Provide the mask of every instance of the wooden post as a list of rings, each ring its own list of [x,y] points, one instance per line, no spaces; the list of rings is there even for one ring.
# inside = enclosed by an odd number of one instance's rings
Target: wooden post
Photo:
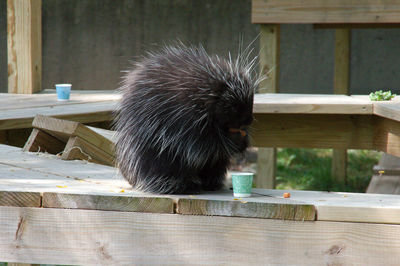
[[[279,58],[280,36],[280,26],[278,25],[260,24],[260,68],[261,74],[267,78],[261,82],[259,89],[259,93],[274,93],[278,92],[279,84]],[[275,188],[276,162],[276,148],[259,148],[258,151],[257,176],[255,183],[256,187],[261,188]]]
[[[41,54],[41,0],[7,0],[7,32],[8,54],[8,93],[31,94],[41,90],[42,55]]]
[[[334,78],[334,94],[344,94],[349,95],[350,65],[350,28],[344,28],[342,29],[336,29],[335,36],[335,55]],[[332,177],[341,182],[346,182],[347,156],[347,149],[334,149],[332,156],[332,167],[331,169]]]

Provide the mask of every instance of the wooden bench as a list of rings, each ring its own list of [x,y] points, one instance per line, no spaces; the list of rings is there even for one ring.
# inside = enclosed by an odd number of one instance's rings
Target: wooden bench
[[[400,22],[400,2],[387,0],[359,0],[349,1],[323,0],[310,0],[306,1],[294,0],[252,0],[252,22],[260,25],[260,72],[267,76],[260,87],[260,92],[279,92],[279,73],[280,35],[280,24],[312,24],[319,29],[332,28],[336,29],[335,36],[334,81],[332,93],[349,95],[350,68],[350,50],[351,28],[386,27],[398,27]],[[259,152],[260,161],[257,172],[263,176],[257,186],[271,188],[275,187],[276,150],[262,149]],[[345,148],[337,148],[333,150],[332,175],[339,181],[344,181],[346,177],[347,152]]]
[[[400,197],[387,195],[293,191],[290,198],[282,198],[283,191],[263,189],[254,189],[252,198],[234,198],[230,190],[196,195],[152,195],[132,191],[128,183],[120,177],[115,168],[82,161],[65,161],[49,154],[23,152],[18,148],[0,144],[0,261],[27,263],[84,265],[156,265],[160,264],[185,265],[199,264],[204,265],[262,265],[266,263],[285,265],[354,265],[395,265],[400,258]]]

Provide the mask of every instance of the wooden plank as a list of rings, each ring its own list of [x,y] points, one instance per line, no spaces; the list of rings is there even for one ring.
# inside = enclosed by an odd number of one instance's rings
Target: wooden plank
[[[374,130],[374,143],[373,141],[374,147],[378,150],[383,151],[389,154],[396,156],[400,156],[400,126],[399,122],[387,118],[375,117],[376,123]]]
[[[317,221],[353,222],[376,223],[400,224],[400,196],[396,195],[371,194],[359,193],[332,193],[322,192],[300,191],[288,191],[291,195],[290,200],[291,204],[297,203],[314,205],[317,212]],[[259,201],[264,201],[263,195],[277,199],[282,198],[283,191],[277,190],[253,189],[253,193],[260,196]]]
[[[43,194],[43,203],[42,207],[49,208],[85,209],[97,210],[118,211],[140,212],[153,213],[174,213],[174,203],[173,199],[164,197],[151,196],[134,197],[122,195],[115,196],[115,195],[78,194],[56,193],[47,192]]]
[[[203,200],[201,199],[179,199],[177,205],[177,213],[181,214],[196,215],[207,215],[230,216],[237,217],[260,218],[280,219],[284,220],[307,221],[314,221],[316,217],[315,207],[312,205],[302,204],[272,203],[250,202],[245,199],[238,201]]]
[[[69,101],[62,101],[64,102],[57,101],[57,95],[55,90],[46,90],[40,93],[27,95],[27,94],[22,95],[20,94],[10,94],[0,93],[0,110],[11,110],[28,108],[39,107],[61,106],[68,105],[83,105],[87,103],[100,102],[114,102],[120,100],[120,95],[119,95],[113,91],[95,91],[90,93],[86,93],[82,91],[77,90],[73,90]]]
[[[395,0],[356,0],[348,1],[326,0],[322,1],[318,0],[310,0],[306,1],[294,0],[252,0],[252,22],[255,23],[320,23],[400,23],[400,3]]]
[[[41,205],[41,197],[40,193],[36,192],[28,192],[8,191],[0,191],[0,206],[4,206],[25,207],[40,207]]]
[[[92,144],[79,137],[75,136],[76,137],[70,137],[65,147],[65,149],[61,157],[62,159],[67,160],[76,160],[74,159],[86,160],[90,162],[93,162],[111,166],[115,166],[115,156],[111,155],[107,152]]]
[[[58,139],[46,133],[45,132],[34,128],[25,145],[23,149],[23,151],[35,152],[47,152],[53,154],[57,154],[63,151],[65,147],[66,143],[61,141]]]
[[[386,118],[394,120],[400,122],[400,97],[396,96],[395,98],[390,101],[374,102],[373,103],[373,113],[376,115]]]
[[[110,155],[113,155],[114,144],[107,138],[99,134],[93,130],[82,124],[77,122],[59,119],[54,118],[46,116],[39,115],[35,117],[32,126],[39,129],[44,130],[50,134],[55,134],[71,136],[77,136],[82,140],[87,142],[95,146],[99,149]]]
[[[87,126],[89,129],[101,135],[109,140],[114,143],[115,143],[116,139],[116,131],[108,130],[102,128]]]
[[[327,221],[336,220],[339,216],[341,221],[354,222],[360,222],[364,223],[368,222],[375,223],[377,222],[383,224],[383,223],[390,224],[394,223],[399,224],[400,209],[394,209],[385,210],[385,207],[383,206],[373,208],[371,207],[356,207],[334,206],[319,206],[317,209],[318,213],[318,217],[320,214],[322,218],[317,220],[323,220]],[[377,217],[381,217],[378,220]]]
[[[364,114],[373,115],[373,103],[369,100],[367,96],[359,97],[340,95],[305,94],[268,93],[264,94],[256,94],[254,100],[254,106],[253,111],[258,114],[265,113],[276,113],[299,114]]]
[[[350,23],[352,24],[344,23],[336,23],[332,24],[326,23],[328,24],[315,24],[313,25],[314,29],[388,29],[386,28],[393,29],[400,28],[400,23],[384,23],[386,24],[380,23]]]
[[[266,262],[275,265],[351,265],[356,264],[365,265],[396,265],[400,258],[400,227],[391,225],[356,223],[286,221],[271,219],[260,219],[225,217],[214,217],[166,214],[153,214],[126,212],[28,208],[0,207],[0,230],[2,234],[0,241],[0,261],[49,264],[94,265],[164,265],[167,263],[173,265],[262,265]],[[45,237],[46,241],[37,241]]]
[[[277,152],[275,148],[269,148],[259,147],[257,155],[257,171],[254,182],[257,188],[275,188],[276,182],[275,175],[276,177],[276,168]]]
[[[334,94],[340,94],[349,95],[350,68],[350,47],[351,33],[349,29],[335,29],[335,52],[334,75]]]
[[[71,105],[63,105],[48,107],[43,107],[19,109],[0,113],[0,130],[24,128],[31,128],[33,119],[37,115],[45,115],[83,123],[109,121],[113,120],[113,113],[115,109],[115,103],[111,102],[96,102],[92,103]]]
[[[280,25],[260,25],[260,69],[261,75],[266,78],[259,84],[259,93],[275,93],[279,91],[279,75],[280,41]],[[257,174],[254,182],[256,187],[271,188],[275,188],[276,164],[276,154],[277,152],[275,148],[259,148],[258,151]]]
[[[350,46],[351,34],[350,29],[335,29],[335,52],[334,75],[334,94],[342,94],[347,95],[349,94],[350,74]],[[331,176],[338,182],[342,183],[346,182],[347,170],[347,149],[333,149],[332,156]]]
[[[8,46],[8,93],[22,93],[31,94],[41,90],[42,55],[41,32],[41,0],[7,0],[7,24],[8,28],[7,32]]]
[[[280,25],[260,25],[260,54],[259,58],[260,62],[260,69],[261,75],[266,78],[260,83],[259,88],[259,93],[274,93],[278,92],[279,88],[279,78],[280,38]]]
[[[374,130],[376,123],[372,116],[354,115],[349,116],[345,115],[338,115],[298,114],[294,115],[286,114],[255,114],[255,123],[252,125],[253,129],[252,134],[253,146],[260,147],[287,147],[310,148],[322,148],[375,149],[374,134]]]
[[[97,194],[102,193],[108,195],[117,195],[126,194],[133,195],[130,184],[121,177],[116,168],[82,161],[68,161],[60,160],[57,156],[49,154],[23,152],[18,148],[5,145],[0,145],[0,191],[18,191],[41,192],[53,192],[77,194],[84,194],[93,193]],[[125,192],[120,191],[125,190]]]

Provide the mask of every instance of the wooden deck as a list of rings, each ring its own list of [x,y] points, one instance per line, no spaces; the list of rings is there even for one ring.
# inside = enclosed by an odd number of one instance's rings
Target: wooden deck
[[[282,193],[287,191],[255,189],[251,198],[234,198],[230,190],[196,195],[153,195],[136,192],[120,177],[115,168],[79,161],[64,161],[50,154],[24,153],[18,148],[0,144],[0,261],[31,263],[101,265],[223,265],[262,265],[267,261],[272,264],[318,265],[322,264],[337,265],[395,265],[400,259],[400,197],[386,195],[293,191],[290,198],[283,198]]]

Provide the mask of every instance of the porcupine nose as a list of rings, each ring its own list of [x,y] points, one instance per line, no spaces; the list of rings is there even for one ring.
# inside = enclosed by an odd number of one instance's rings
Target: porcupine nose
[[[240,133],[241,137],[245,137],[247,134],[247,133],[244,129],[243,127],[239,128],[229,128],[229,132],[234,133]]]

